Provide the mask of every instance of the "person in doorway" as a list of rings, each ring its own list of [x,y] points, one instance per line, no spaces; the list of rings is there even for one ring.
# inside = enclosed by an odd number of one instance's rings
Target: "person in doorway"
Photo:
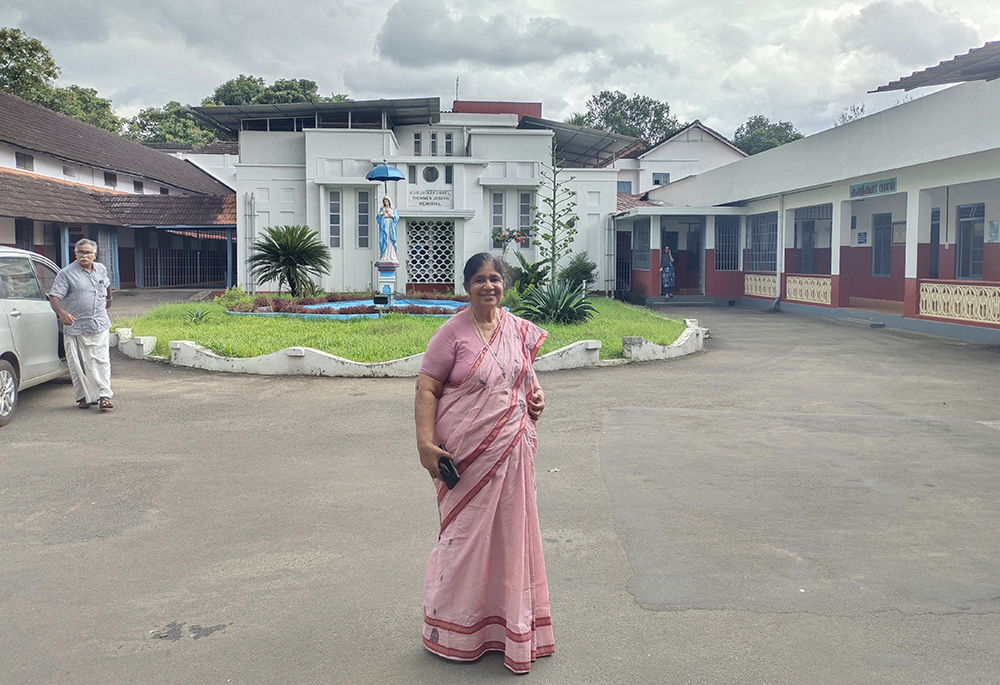
[[[675,284],[675,268],[674,259],[670,247],[664,244],[661,254],[661,264],[660,271],[662,295],[668,298],[672,297],[671,291]]]
[[[417,381],[415,404],[416,437],[420,461],[436,485],[440,522],[438,541],[428,560],[425,577],[423,643],[430,652],[456,661],[472,661],[488,651],[503,651],[505,664],[514,673],[528,673],[534,659],[554,653],[554,643],[535,492],[534,459],[537,448],[536,424],[545,407],[545,397],[531,365],[548,333],[500,307],[504,290],[504,265],[494,254],[480,253],[469,259],[464,268],[464,283],[471,305],[448,320],[431,338]],[[439,459],[451,457],[461,478],[452,490],[440,478]]]
[[[388,197],[383,197],[382,206],[376,218],[379,230],[380,261],[398,263],[396,251],[396,242],[398,215]]]
[[[112,410],[111,368],[109,354],[109,331],[111,324],[107,311],[113,300],[111,284],[106,267],[97,261],[97,244],[90,240],[81,238],[75,245],[76,260],[57,274],[49,294],[50,305],[64,327],[64,342],[67,361],[78,407],[84,410],[95,404],[103,411]]]

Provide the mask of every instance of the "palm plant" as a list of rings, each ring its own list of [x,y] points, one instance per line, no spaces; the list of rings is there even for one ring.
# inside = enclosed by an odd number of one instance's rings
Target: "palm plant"
[[[581,323],[591,318],[597,312],[586,296],[586,292],[582,284],[574,286],[563,282],[531,288],[524,294],[514,313],[537,323],[551,322],[562,324],[570,324]]]
[[[252,253],[248,260],[249,270],[257,285],[277,280],[279,293],[286,283],[292,296],[297,297],[310,290],[314,284],[309,274],[317,275],[328,274],[330,269],[330,261],[328,249],[314,231],[307,226],[300,225],[270,226],[252,245]]]

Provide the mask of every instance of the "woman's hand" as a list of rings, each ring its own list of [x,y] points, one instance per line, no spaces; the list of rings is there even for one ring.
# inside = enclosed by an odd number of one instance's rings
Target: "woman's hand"
[[[440,479],[440,474],[438,464],[439,459],[443,456],[453,458],[450,453],[431,443],[432,444],[422,444],[418,445],[418,450],[421,464],[430,474],[433,479]]]
[[[545,396],[540,387],[536,387],[528,399],[527,411],[530,419],[537,422],[545,406]]]

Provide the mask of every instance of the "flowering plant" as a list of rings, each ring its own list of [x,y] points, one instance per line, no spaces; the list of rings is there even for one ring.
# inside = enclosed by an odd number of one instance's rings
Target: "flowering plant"
[[[529,227],[520,227],[515,229],[509,228],[495,228],[492,232],[492,239],[495,244],[499,243],[502,249],[502,259],[505,260],[506,252],[510,242],[515,242],[520,246],[525,246],[528,242],[531,234]]]

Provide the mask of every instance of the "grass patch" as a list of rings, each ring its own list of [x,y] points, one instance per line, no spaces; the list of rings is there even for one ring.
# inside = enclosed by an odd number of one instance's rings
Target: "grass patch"
[[[375,319],[334,320],[276,316],[262,317],[230,315],[221,305],[211,303],[185,304],[161,305],[142,317],[116,319],[114,328],[131,328],[134,336],[156,336],[157,342],[154,355],[169,356],[168,342],[172,340],[191,340],[225,357],[249,358],[296,346],[309,347],[344,358],[365,363],[387,361],[424,352],[430,338],[446,318],[391,314]],[[596,339],[602,342],[600,355],[603,360],[623,357],[622,336],[638,336],[662,345],[672,344],[684,329],[684,321],[664,319],[643,308],[604,298],[591,298],[598,315],[592,321],[577,325],[544,325],[550,334],[540,353],[544,354],[579,340]],[[206,314],[191,315],[196,310]]]

